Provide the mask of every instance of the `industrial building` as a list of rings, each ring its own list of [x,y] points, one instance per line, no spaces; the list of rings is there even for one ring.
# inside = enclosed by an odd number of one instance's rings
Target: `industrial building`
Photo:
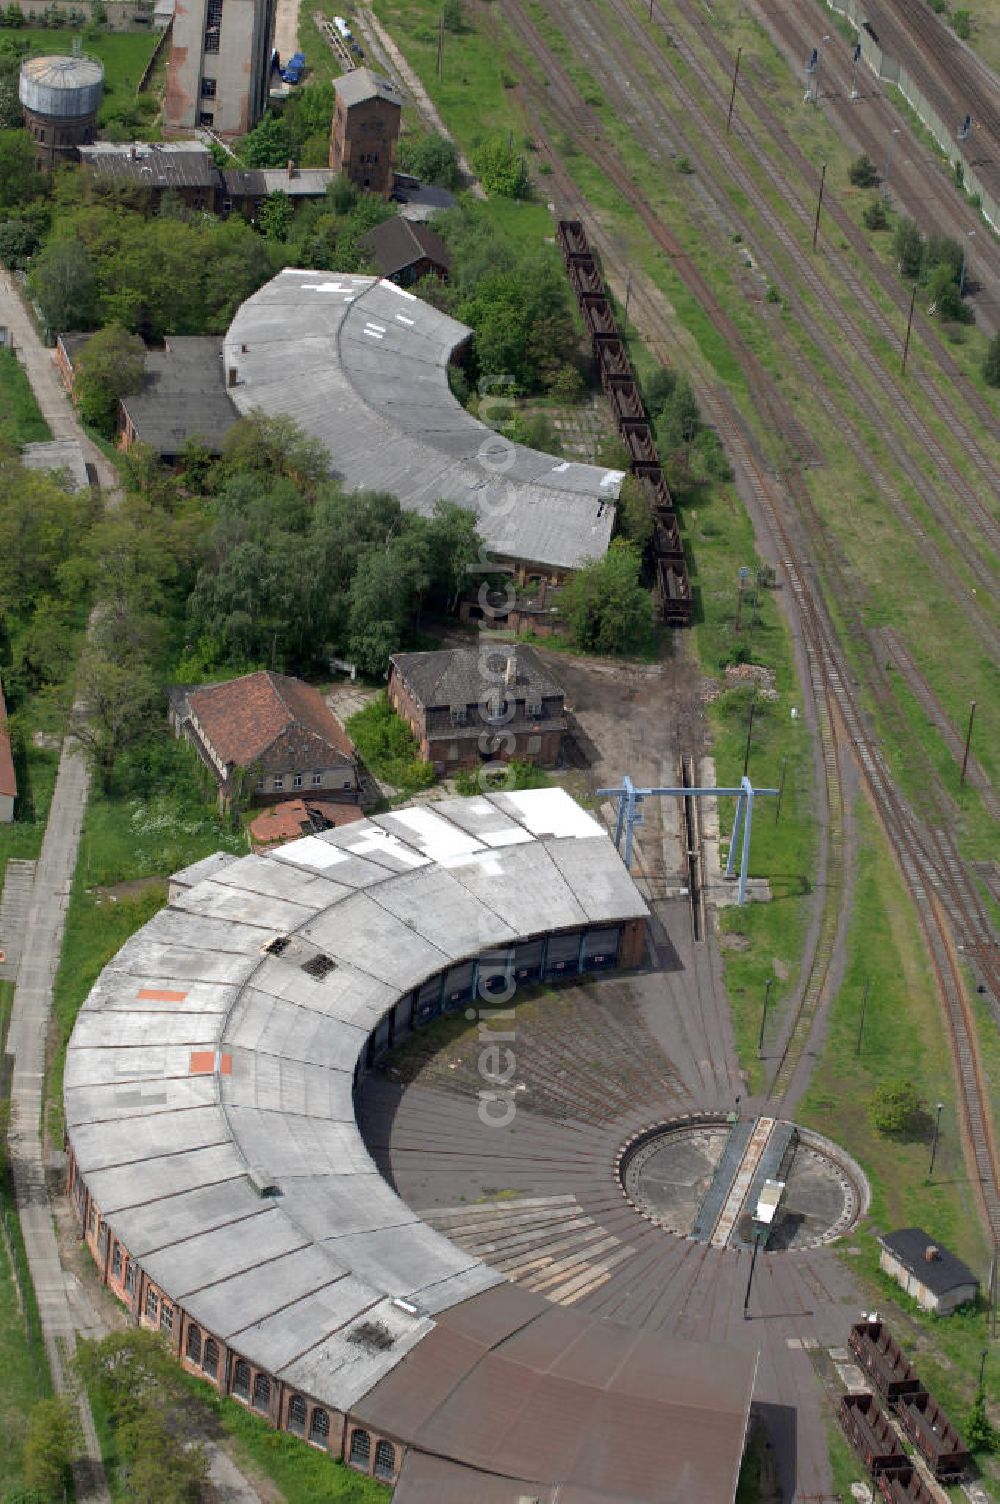
[[[286,269],[241,305],[224,340],[228,394],[243,414],[257,407],[269,414],[287,414],[328,450],[332,469],[346,487],[394,493],[406,509],[430,515],[439,499],[474,510],[491,569],[510,569],[522,580],[561,580],[569,572],[607,554],[623,472],[555,458],[512,442],[466,411],[452,395],[447,380],[448,363],[473,335],[471,330],[393,283],[373,277]]]
[[[341,173],[359,188],[387,199],[393,191],[394,171],[401,121],[402,97],[392,81],[364,66],[334,80],[335,103],[331,131],[329,164],[334,173]]]
[[[884,1272],[895,1278],[905,1291],[925,1309],[946,1316],[966,1303],[976,1302],[979,1290],[979,1279],[964,1262],[946,1248],[933,1240],[923,1228],[906,1228],[880,1236],[880,1266]]]
[[[177,0],[174,10],[171,46],[163,111],[164,127],[169,135],[201,126],[226,139],[248,133],[262,117],[268,100],[276,0]]]
[[[101,975],[79,1015],[66,1055],[65,1094],[71,1202],[102,1279],[141,1325],[163,1332],[184,1366],[284,1430],[397,1487],[397,1500],[562,1500],[585,1504],[734,1499],[755,1373],[754,1354],[626,1327],[559,1306],[517,1285],[425,1224],[378,1173],[355,1121],[354,1090],[362,1073],[440,1013],[509,998],[517,987],[639,963],[644,951],[647,908],[602,827],[561,790],[539,790],[410,807],[294,841],[265,856],[213,856],[172,879],[169,906],[132,937]]]
[[[97,117],[103,97],[104,75],[103,64],[94,57],[75,56],[45,56],[26,59],[21,65],[19,76],[19,99],[24,112],[25,126],[32,138],[36,164],[41,170],[52,170],[58,163],[77,161],[80,147],[95,140]]]

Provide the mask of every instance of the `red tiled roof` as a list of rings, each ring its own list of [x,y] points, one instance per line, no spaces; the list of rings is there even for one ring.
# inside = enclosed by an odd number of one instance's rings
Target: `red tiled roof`
[[[337,827],[363,819],[363,811],[356,805],[317,800],[305,801],[299,798],[286,801],[264,811],[250,823],[249,830],[254,850],[258,851],[311,833],[314,827],[310,812],[315,811],[322,819],[316,823],[321,828]]]
[[[354,748],[341,723],[332,715],[317,690],[296,679],[265,670],[220,684],[200,686],[189,693],[188,702],[210,744],[223,763],[247,768],[257,763],[267,766],[267,754],[281,742],[281,765],[322,763],[322,750],[336,754],[329,762],[353,758]]]
[[[0,685],[0,795],[16,797],[17,789],[10,739],[6,729],[6,709],[1,683]]]

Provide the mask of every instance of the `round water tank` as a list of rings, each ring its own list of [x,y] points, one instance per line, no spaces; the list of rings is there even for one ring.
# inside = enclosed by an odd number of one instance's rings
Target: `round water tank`
[[[85,56],[44,56],[25,60],[21,65],[19,83],[19,98],[24,108],[34,114],[64,120],[73,120],[96,115],[102,99],[104,70],[101,61]]]

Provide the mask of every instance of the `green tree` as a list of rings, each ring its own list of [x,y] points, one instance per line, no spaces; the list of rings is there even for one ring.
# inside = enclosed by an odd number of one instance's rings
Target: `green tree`
[[[0,263],[8,269],[23,270],[27,267],[28,261],[39,245],[39,237],[33,226],[20,219],[11,219],[0,223]]]
[[[78,682],[78,692],[84,711],[70,722],[70,734],[83,748],[106,789],[110,786],[115,763],[122,752],[146,740],[165,711],[164,698],[148,664],[140,660],[127,665],[112,662],[92,647],[88,647],[83,655]]]
[[[29,278],[29,285],[40,307],[47,326],[54,332],[92,328],[97,316],[97,280],[94,262],[87,248],[76,239],[53,241],[34,258]]]
[[[80,1442],[80,1426],[75,1412],[67,1399],[51,1398],[38,1401],[30,1411],[23,1456],[23,1473],[28,1489],[34,1489],[45,1500],[62,1500],[69,1476],[70,1461]]]
[[[661,366],[656,368],[641,385],[642,397],[648,413],[653,418],[658,417],[673,394],[677,381],[677,373],[668,367]]]
[[[980,1387],[970,1408],[963,1432],[967,1444],[973,1452],[988,1453],[1000,1450],[1000,1434],[991,1422],[986,1412],[985,1391]]]
[[[465,28],[464,7],[463,0],[443,0],[442,11],[442,18],[445,29],[455,33],[462,32]]]
[[[78,553],[93,521],[94,501],[88,493],[67,494],[49,474],[23,468],[16,456],[0,454],[0,611],[23,611],[43,596],[66,597],[67,564]]]
[[[476,174],[487,193],[513,198],[524,198],[528,195],[529,183],[527,164],[522,154],[502,134],[487,139],[476,148],[472,156],[472,164]]]
[[[664,404],[656,423],[656,436],[658,446],[662,452],[668,454],[692,443],[700,428],[700,415],[698,405],[689,381],[686,376],[679,376],[674,383],[673,389]]]
[[[34,164],[34,153],[30,135],[23,129],[0,129],[0,211],[19,209],[44,191]]]
[[[963,259],[962,245],[952,237],[934,234],[930,236],[925,245],[922,271],[925,277],[941,268],[946,269],[949,276],[957,285],[960,279]]]
[[[972,33],[972,18],[969,9],[956,9],[949,18],[951,25],[957,36],[966,41],[970,40]]]
[[[863,222],[866,228],[871,231],[881,231],[888,228],[889,221],[884,202],[881,198],[877,198],[866,206],[862,216]]]
[[[981,369],[984,380],[992,387],[1000,387],[1000,332],[991,339],[984,356]]]
[[[280,192],[274,192],[269,194],[260,209],[259,224],[267,238],[279,242],[285,241],[294,216],[294,208],[287,194]]]
[[[900,274],[905,278],[914,279],[919,277],[923,266],[924,256],[924,241],[916,222],[909,218],[903,217],[897,225],[893,242],[893,251]]]
[[[330,473],[330,456],[320,441],[310,438],[291,418],[284,415],[270,416],[257,408],[233,424],[223,440],[221,459],[222,474],[252,473],[286,477],[302,490],[310,492]]]
[[[139,337],[130,333],[118,323],[106,326],[91,337],[80,351],[74,381],[74,399],[84,421],[92,424],[108,438],[114,435],[120,398],[141,390],[145,369],[145,346]]]
[[[617,506],[619,526],[623,537],[642,551],[652,539],[654,523],[652,513],[642,486],[635,476],[627,473],[622,484]]]
[[[652,601],[640,582],[641,556],[635,544],[624,539],[614,539],[605,558],[588,564],[574,574],[563,588],[559,603],[560,611],[569,623],[576,645],[584,651],[622,655],[639,650],[648,642],[652,623]]]
[[[875,186],[878,181],[878,171],[874,163],[867,153],[863,153],[851,162],[848,172],[849,182],[854,186],[862,188],[869,188]]]
[[[912,1132],[918,1127],[924,1112],[924,1104],[914,1083],[906,1078],[893,1078],[876,1088],[869,1105],[869,1114],[873,1125],[879,1133],[889,1136],[900,1136]]]
[[[267,113],[243,142],[239,153],[246,166],[253,168],[267,168],[284,167],[289,160],[298,161],[298,146],[287,120],[273,113]]]
[[[958,286],[948,265],[943,263],[934,267],[927,280],[926,291],[928,311],[944,321],[952,321],[970,323],[974,321],[974,311],[961,299]]]
[[[208,1460],[201,1445],[189,1446],[169,1428],[163,1418],[152,1405],[146,1405],[140,1412],[117,1430],[116,1437],[120,1451],[127,1462],[123,1480],[123,1498],[130,1504],[201,1504],[208,1481]]]
[[[457,148],[453,141],[437,133],[431,132],[416,136],[406,135],[399,142],[399,165],[402,170],[415,176],[422,181],[441,186],[447,189],[458,188],[461,179]]]

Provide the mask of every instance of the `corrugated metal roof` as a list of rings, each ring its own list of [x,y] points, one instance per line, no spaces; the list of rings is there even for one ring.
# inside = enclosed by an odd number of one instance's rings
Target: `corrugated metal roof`
[[[349,489],[376,489],[397,495],[405,508],[430,516],[437,501],[448,500],[474,510],[485,545],[496,558],[516,558],[555,568],[573,568],[607,553],[623,473],[558,459],[510,442],[473,417],[450,395],[446,372],[451,353],[471,335],[471,330],[390,282],[372,278],[286,269],[241,306],[225,338],[225,365],[239,376],[229,395],[243,413],[257,406],[270,413],[287,413],[328,449],[333,469]]]

